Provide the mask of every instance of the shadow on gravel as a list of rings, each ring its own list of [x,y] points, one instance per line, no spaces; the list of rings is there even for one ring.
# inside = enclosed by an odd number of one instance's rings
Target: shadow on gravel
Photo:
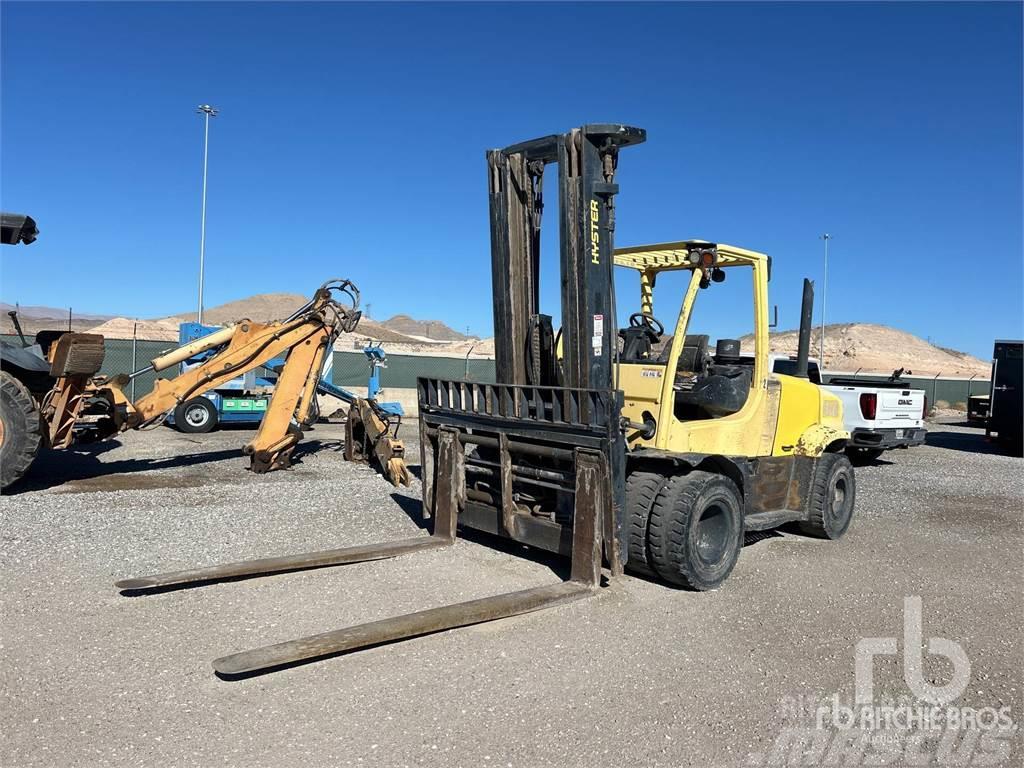
[[[147,459],[129,459],[107,462],[99,460],[101,455],[121,445],[117,440],[110,440],[59,451],[45,450],[40,452],[28,475],[11,488],[4,491],[4,495],[14,495],[68,485],[62,492],[73,493],[191,487],[198,487],[215,481],[206,474],[183,475],[141,475],[137,474],[157,470],[184,468],[233,459],[239,460],[239,472],[248,471],[248,458],[244,456],[240,447],[211,451],[187,453],[176,456]],[[302,456],[323,449],[334,449],[336,440],[324,441],[311,440],[300,444],[302,449],[293,455],[292,465],[300,464]]]
[[[527,546],[501,536],[461,526],[458,530],[458,537],[465,540],[545,566],[561,578],[568,579],[570,574],[570,562],[569,558]],[[422,519],[422,503],[420,499],[407,496],[396,492],[391,494],[392,499],[419,528],[426,530],[432,530],[432,521]]]
[[[987,441],[982,433],[970,433],[939,431],[929,431],[926,436],[926,444],[933,447],[984,454],[1003,455],[998,445]]]

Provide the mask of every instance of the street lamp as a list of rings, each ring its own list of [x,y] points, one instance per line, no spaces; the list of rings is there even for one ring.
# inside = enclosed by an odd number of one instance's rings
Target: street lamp
[[[202,197],[201,232],[199,270],[198,310],[197,315],[197,322],[201,324],[203,320],[203,305],[205,246],[207,185],[208,150],[209,124],[210,118],[218,114],[218,110],[209,104],[199,105],[196,112],[204,115],[204,143]]]
[[[824,241],[824,269],[822,299],[821,324],[821,331],[819,343],[819,369],[823,371],[825,366],[824,355],[827,290],[829,243],[831,235],[825,232],[821,237]]]

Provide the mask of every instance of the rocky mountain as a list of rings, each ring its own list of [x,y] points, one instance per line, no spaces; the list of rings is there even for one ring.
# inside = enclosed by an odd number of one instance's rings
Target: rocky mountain
[[[965,353],[935,345],[910,333],[882,325],[867,323],[826,324],[824,356],[824,369],[830,370],[890,373],[901,367],[906,369],[905,373],[919,375],[967,376],[976,375],[986,377],[990,374],[990,363]],[[771,352],[796,355],[798,343],[798,330],[788,330],[769,334]],[[820,327],[816,327],[811,333],[811,356],[817,358],[819,349]],[[741,339],[743,349],[751,349],[754,337],[748,335]]]

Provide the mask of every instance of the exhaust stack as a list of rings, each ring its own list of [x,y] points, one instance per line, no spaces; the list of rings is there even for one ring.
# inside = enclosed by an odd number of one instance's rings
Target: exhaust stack
[[[803,378],[808,378],[808,361],[811,330],[813,319],[813,305],[814,295],[813,282],[805,277],[803,284],[803,293],[801,311],[796,370],[794,375]],[[819,361],[819,366],[823,365],[823,361]]]

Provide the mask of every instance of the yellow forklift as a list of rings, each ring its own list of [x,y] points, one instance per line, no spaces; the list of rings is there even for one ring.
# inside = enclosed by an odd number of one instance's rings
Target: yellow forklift
[[[768,366],[768,256],[715,242],[689,240],[614,250],[615,176],[620,150],[645,141],[643,129],[601,123],[488,152],[493,290],[496,348],[496,382],[486,384],[428,378],[419,379],[419,421],[424,517],[434,519],[432,536],[202,568],[121,581],[116,585],[130,595],[206,582],[379,559],[452,544],[461,525],[567,556],[572,562],[566,582],[435,608],[230,655],[213,662],[221,677],[243,676],[383,643],[528,612],[590,595],[601,586],[604,566],[610,582],[628,569],[700,591],[720,586],[735,566],[745,533],[794,522],[811,535],[836,540],[848,529],[854,510],[854,473],[846,456],[840,400],[806,380],[812,290],[805,280],[798,376],[773,375]],[[708,336],[691,333],[690,321],[698,296],[714,298],[716,285],[738,270],[749,270],[753,280],[754,349],[742,356],[738,339],[719,339],[711,351]],[[544,174],[557,164],[561,283],[561,324],[556,333],[552,318],[539,312],[540,233]],[[654,314],[653,293],[658,276],[679,271],[689,278],[671,335]],[[636,271],[640,286],[639,304],[624,328],[617,328],[614,266]]]

